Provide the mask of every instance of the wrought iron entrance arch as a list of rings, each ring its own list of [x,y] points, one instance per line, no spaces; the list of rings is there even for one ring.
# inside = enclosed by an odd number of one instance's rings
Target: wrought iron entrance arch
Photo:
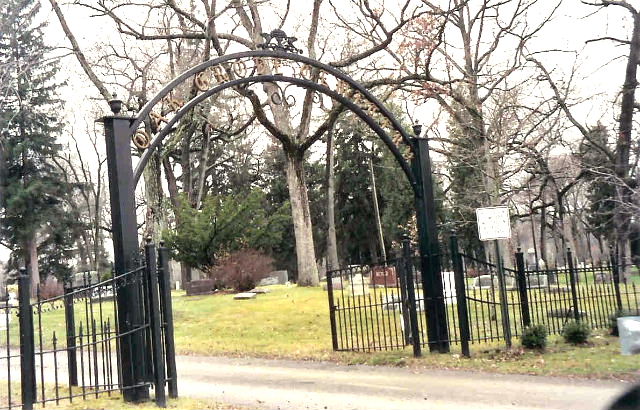
[[[171,81],[146,103],[135,117],[120,114],[122,102],[115,99],[109,102],[114,114],[102,118],[105,128],[114,251],[114,269],[116,274],[124,273],[132,267],[139,248],[135,202],[135,188],[150,157],[181,118],[204,100],[227,89],[261,83],[287,83],[325,95],[346,107],[367,124],[390,150],[407,177],[414,192],[418,230],[418,236],[429,349],[447,353],[449,346],[445,304],[443,294],[430,157],[427,139],[412,137],[386,107],[361,84],[339,69],[297,53],[290,39],[281,32],[273,36],[266,35],[265,39],[277,38],[279,44],[265,44],[264,49],[242,52],[216,58],[200,64],[186,71]],[[133,286],[118,291],[118,311],[123,320],[119,322],[120,333],[126,334],[141,320],[140,290]],[[140,374],[136,365],[123,366],[122,382],[127,388],[124,392],[125,400],[138,401],[149,396]],[[130,341],[122,346],[119,352],[121,363],[129,363],[149,355],[146,340],[132,336]],[[188,80],[192,80],[200,92],[187,102],[177,101],[171,97],[172,91]],[[134,171],[132,166],[131,141],[139,148],[145,149]],[[153,140],[141,127],[147,121],[155,121],[159,128]],[[290,76],[276,72],[288,64],[299,64]],[[416,357],[422,353],[418,333],[414,332],[413,346]],[[405,144],[409,149],[410,163],[403,155],[399,143]],[[155,108],[164,104],[172,109],[158,112]],[[281,41],[284,37],[290,44],[282,46]],[[329,82],[334,83],[336,89],[332,89]]]
[[[204,62],[184,72],[170,82],[144,105],[129,127],[129,133],[133,137],[145,120],[162,115],[153,112],[155,107],[168,97],[175,88],[193,77],[201,81],[210,82],[197,76],[204,74],[206,70],[212,69],[214,79],[223,81],[210,88],[200,88],[202,94],[198,94],[175,111],[175,114],[155,136],[143,154],[134,171],[134,180],[136,184],[153,152],[170,133],[173,125],[198,104],[210,97],[226,89],[256,83],[285,82],[316,91],[328,96],[346,107],[357,115],[373,130],[391,151],[408,178],[412,187],[416,192],[417,180],[409,163],[402,155],[398,146],[383,127],[365,111],[374,109],[388,122],[387,127],[398,133],[402,142],[413,152],[415,148],[410,135],[383,103],[361,84],[339,69],[304,56],[277,50],[254,50],[227,55]],[[292,62],[302,64],[299,77],[288,76],[279,74],[261,74],[257,73],[260,62],[269,64],[270,60]],[[338,83],[343,81],[348,87],[343,91],[352,91],[351,95],[331,89],[323,78],[320,83],[311,79],[311,69],[317,69],[322,79],[322,73],[331,75]],[[364,109],[358,104],[354,103],[353,96],[361,95],[360,101],[367,105]],[[247,61],[254,61],[253,72],[249,73],[252,67],[247,66]],[[305,66],[309,67],[306,76],[303,72]]]

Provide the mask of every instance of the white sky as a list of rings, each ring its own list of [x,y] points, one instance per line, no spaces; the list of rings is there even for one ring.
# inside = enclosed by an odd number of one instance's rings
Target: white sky
[[[565,0],[553,21],[530,43],[529,50],[557,49],[562,50],[579,50],[579,54],[555,52],[542,54],[537,57],[553,70],[553,76],[559,80],[569,74],[574,64],[578,66],[579,75],[574,81],[580,85],[579,96],[587,101],[575,107],[575,115],[582,121],[592,125],[599,121],[614,127],[615,115],[612,102],[622,86],[625,64],[625,59],[612,60],[627,53],[628,47],[616,47],[609,40],[585,45],[585,41],[602,36],[625,38],[630,31],[630,21],[625,10],[619,7],[611,7],[594,14],[595,8],[584,5],[578,0]],[[96,107],[97,92],[80,68],[74,56],[66,56],[62,61],[61,76],[66,76],[67,84],[61,94],[66,103],[65,117],[69,125],[69,131],[82,134],[87,127],[94,128],[94,119],[100,115],[95,108],[100,107],[105,115],[109,108],[100,100]],[[108,19],[91,17],[86,10],[76,7],[66,7],[62,5],[69,25],[86,53],[90,55],[93,47],[106,39],[116,39],[114,30]],[[43,0],[41,18],[49,22],[46,32],[50,45],[68,48],[68,43],[48,2]],[[416,107],[415,115],[426,123],[431,115],[431,107]],[[293,15],[307,13],[307,9],[296,8],[295,0],[292,4]],[[6,252],[0,252],[0,259],[6,259]],[[386,1],[388,7],[396,1]],[[271,28],[265,27],[266,32]]]

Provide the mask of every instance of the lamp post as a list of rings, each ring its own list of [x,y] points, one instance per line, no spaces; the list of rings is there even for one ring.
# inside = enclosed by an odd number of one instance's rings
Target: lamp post
[[[428,340],[430,351],[437,351],[443,353],[449,352],[449,346],[446,314],[447,314],[442,280],[440,256],[440,249],[438,241],[436,211],[433,176],[429,150],[428,139],[421,137],[423,127],[419,124],[414,124],[413,130],[415,137],[411,139],[414,147],[414,156],[412,160],[412,166],[418,185],[416,200],[416,211],[421,272]]]

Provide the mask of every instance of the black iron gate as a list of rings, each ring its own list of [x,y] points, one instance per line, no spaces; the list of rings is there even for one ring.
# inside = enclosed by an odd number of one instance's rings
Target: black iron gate
[[[339,351],[370,351],[400,349],[412,344],[415,356],[420,356],[422,347],[445,343],[459,344],[463,355],[469,356],[471,343],[503,343],[510,347],[514,338],[519,337],[526,326],[539,324],[545,325],[551,334],[561,334],[564,325],[571,320],[583,320],[595,329],[608,328],[612,315],[620,311],[630,314],[640,314],[640,290],[636,284],[638,278],[624,276],[625,267],[612,257],[605,261],[578,265],[569,249],[565,256],[566,266],[544,269],[526,269],[522,252],[514,253],[514,267],[504,267],[502,261],[491,263],[458,250],[457,238],[452,234],[447,252],[442,251],[426,258],[438,258],[437,265],[441,267],[442,288],[441,297],[437,304],[445,307],[445,316],[434,313],[430,322],[447,331],[435,338],[426,330],[435,310],[429,309],[427,286],[421,271],[422,266],[433,266],[433,261],[424,262],[410,250],[408,241],[403,241],[403,251],[397,258],[381,264],[351,266],[326,273],[333,348]]]
[[[0,311],[4,326],[0,326],[1,342],[0,363],[6,363],[6,374],[0,375],[1,384],[0,391],[0,409],[31,409],[35,403],[43,406],[51,402],[59,403],[64,400],[84,399],[142,387],[155,389],[155,402],[162,407],[166,406],[165,384],[170,397],[177,397],[177,383],[167,248],[161,246],[157,253],[154,243],[148,242],[137,267],[123,274],[106,278],[97,278],[86,274],[79,285],[65,287],[63,295],[51,296],[46,294],[46,289],[37,287],[35,300],[31,300],[30,279],[23,269],[17,278],[18,288],[18,304],[5,302]],[[116,297],[124,289],[137,291],[143,304],[142,321],[121,326]],[[127,363],[121,363],[119,352],[122,347],[142,338],[146,352]],[[123,365],[143,371],[143,385],[128,385],[122,378]]]

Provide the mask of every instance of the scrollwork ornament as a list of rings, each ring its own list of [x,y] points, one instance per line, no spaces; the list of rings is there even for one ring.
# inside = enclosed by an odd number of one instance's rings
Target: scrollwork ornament
[[[133,144],[140,150],[144,150],[149,147],[151,140],[150,136],[149,135],[146,131],[142,130],[137,130],[132,139]]]

